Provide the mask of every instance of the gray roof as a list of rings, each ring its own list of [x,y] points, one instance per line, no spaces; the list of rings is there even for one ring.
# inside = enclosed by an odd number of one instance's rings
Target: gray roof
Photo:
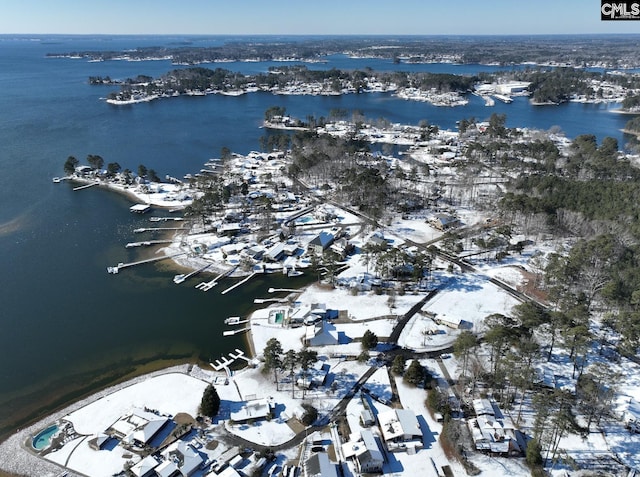
[[[330,461],[327,452],[320,452],[312,455],[305,463],[307,477],[338,477],[336,465]]]

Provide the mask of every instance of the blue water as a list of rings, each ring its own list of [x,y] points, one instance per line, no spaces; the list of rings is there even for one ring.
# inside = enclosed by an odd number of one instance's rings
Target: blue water
[[[556,124],[570,137],[585,133],[617,137],[621,146],[626,141],[620,131],[628,118],[610,112],[611,107],[574,104],[532,108],[525,99],[487,109],[479,98],[471,97],[468,107],[442,108],[401,100],[389,94],[351,95],[340,97],[273,96],[265,93],[240,96],[182,97],[123,107],[112,106],[101,100],[115,87],[87,85],[91,74],[121,78],[144,74],[156,76],[176,67],[165,61],[128,62],[118,61],[92,63],[84,60],[45,58],[46,53],[131,48],[139,46],[176,44],[181,37],[51,37],[37,38],[0,36],[0,305],[0,350],[0,435],[12,427],[86,391],[104,385],[141,366],[169,359],[208,359],[243,346],[242,337],[221,337],[223,318],[248,313],[255,295],[264,295],[279,277],[255,279],[224,297],[216,291],[201,293],[188,284],[177,286],[170,280],[176,272],[165,265],[136,267],[113,277],[105,272],[106,267],[151,253],[124,249],[124,244],[132,240],[134,230],[148,219],[128,213],[129,200],[95,188],[73,193],[68,184],[52,184],[51,177],[62,175],[62,165],[69,154],[83,160],[90,153],[135,171],[140,163],[176,178],[199,170],[209,158],[218,156],[223,145],[240,154],[259,148],[263,112],[272,105],[284,106],[293,117],[328,116],[332,109],[360,110],[368,117],[415,124],[424,119],[450,130],[461,118],[487,119],[491,113],[506,113],[508,126],[524,126],[548,129]],[[390,61],[365,59],[353,60],[337,54],[326,63],[308,68],[355,67],[396,68]],[[468,74],[486,69],[478,65],[399,65],[412,71],[443,71]],[[267,70],[270,63],[228,63],[220,66],[249,73]],[[195,44],[216,45],[224,38],[190,38]],[[47,349],[46,359],[32,359]]]
[[[33,440],[32,445],[37,450],[41,450],[49,446],[52,436],[58,431],[58,427],[56,425],[52,425],[38,434]]]

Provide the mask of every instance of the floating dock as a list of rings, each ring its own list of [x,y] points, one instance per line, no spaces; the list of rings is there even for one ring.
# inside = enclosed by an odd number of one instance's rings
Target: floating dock
[[[240,317],[234,316],[235,317],[230,317],[225,319],[224,322],[225,324],[230,325],[244,324],[249,322],[249,319],[241,320]]]
[[[246,354],[240,349],[235,349],[235,351],[228,354],[229,358],[223,357],[219,360],[214,361],[209,363],[212,368],[216,371],[220,371],[225,370],[230,376],[229,366],[234,363],[238,359],[242,359],[248,363],[252,361],[244,355]]]
[[[223,332],[223,336],[230,336],[244,332],[246,332],[250,330],[249,326],[245,328],[238,329],[232,330],[228,330]]]
[[[151,210],[151,206],[148,204],[136,204],[132,206],[131,206],[129,210],[133,213],[143,214],[148,212]]]

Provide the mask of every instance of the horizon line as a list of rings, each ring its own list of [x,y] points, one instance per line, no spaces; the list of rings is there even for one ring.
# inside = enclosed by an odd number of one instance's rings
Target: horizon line
[[[410,37],[515,37],[572,36],[640,36],[640,32],[602,32],[580,33],[442,33],[432,34],[410,33],[387,33],[383,34],[371,33],[63,33],[59,32],[55,33],[32,33],[0,33],[0,36],[187,36],[210,37],[220,37],[239,36],[248,37],[253,36],[276,37],[350,37],[354,38],[363,37],[380,38],[401,37],[405,38]]]

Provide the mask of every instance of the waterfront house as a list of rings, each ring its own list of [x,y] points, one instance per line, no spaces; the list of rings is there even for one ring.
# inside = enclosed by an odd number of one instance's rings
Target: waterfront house
[[[142,447],[149,444],[152,439],[166,426],[169,421],[167,417],[162,416],[146,411],[139,409],[135,409],[132,413],[123,417],[112,425],[110,430],[113,435],[126,443]]]
[[[322,231],[308,243],[308,250],[312,253],[318,255],[322,255],[325,250],[331,246],[333,242],[335,237],[332,233],[328,232]]]
[[[331,323],[325,320],[321,320],[317,325],[312,326],[308,326],[305,337],[305,341],[308,346],[322,346],[335,345],[339,344],[339,336],[335,326]]]
[[[235,412],[231,412],[230,417],[233,421],[238,423],[245,422],[249,420],[255,420],[264,419],[270,416],[275,408],[275,404],[272,398],[263,398],[261,399],[257,399],[246,401],[242,408]]]

